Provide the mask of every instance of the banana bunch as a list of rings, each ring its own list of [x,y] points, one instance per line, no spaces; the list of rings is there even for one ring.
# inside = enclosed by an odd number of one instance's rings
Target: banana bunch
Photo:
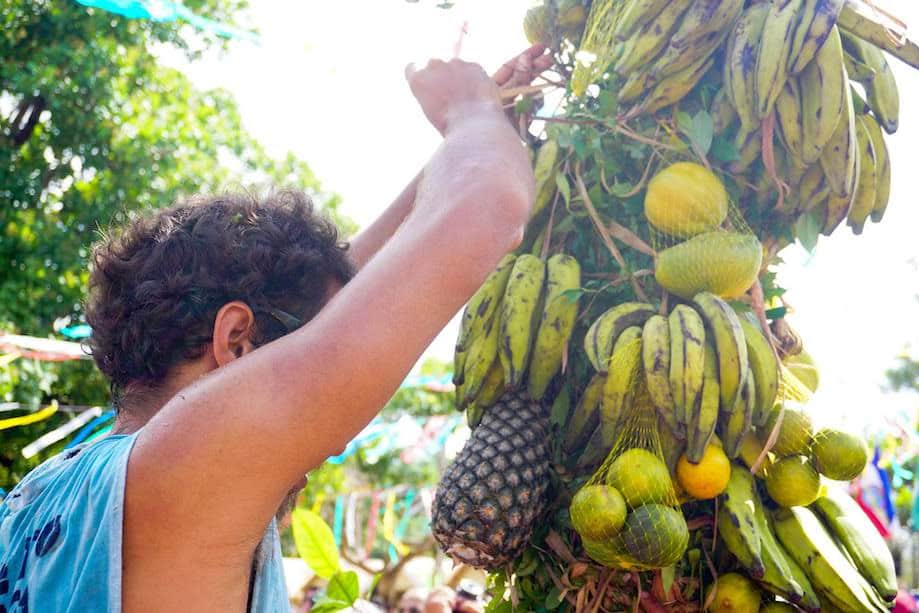
[[[580,282],[580,267],[576,259],[564,254],[553,255],[545,262],[535,255],[506,255],[468,303],[462,317],[454,357],[454,379],[458,407],[473,407],[471,423],[506,390],[519,388],[525,384],[532,398],[541,399],[551,381],[562,368],[569,339],[573,331],[578,309]]]

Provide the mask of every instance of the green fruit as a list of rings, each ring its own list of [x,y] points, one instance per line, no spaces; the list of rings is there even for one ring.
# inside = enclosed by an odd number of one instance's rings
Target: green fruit
[[[604,485],[588,485],[581,488],[574,496],[569,509],[572,523],[578,534],[585,538],[600,541],[611,538],[619,532],[626,519],[627,510],[625,501],[619,491],[612,487]]]
[[[525,15],[523,24],[525,35],[530,44],[535,44],[539,43],[547,45],[551,43],[551,32],[546,9],[542,4],[529,9]]]
[[[765,480],[766,488],[771,498],[782,507],[807,506],[816,500],[820,491],[820,477],[811,465],[805,456],[789,456],[778,461],[770,467]]]
[[[813,439],[813,426],[809,416],[800,408],[786,401],[784,414],[777,440],[771,451],[780,457],[794,455],[807,455]],[[771,413],[767,423],[761,434],[763,441],[767,438],[774,427],[780,411],[778,406]]]
[[[610,466],[607,473],[607,483],[619,491],[630,508],[634,509],[648,503],[668,503],[674,500],[673,487],[670,474],[664,461],[651,452],[640,448],[633,448],[620,454]]]
[[[707,291],[724,298],[736,298],[742,296],[755,282],[759,272],[763,256],[762,245],[754,235],[727,231],[712,231],[699,234],[686,241],[660,251],[657,258],[655,276],[657,282],[671,293],[688,300],[700,292]]]
[[[864,440],[858,436],[834,429],[823,429],[814,434],[814,442],[811,449],[812,456],[816,470],[831,480],[850,481],[862,473],[868,461],[868,449]]]
[[[658,568],[673,564],[681,558],[688,544],[689,534],[685,519],[680,509],[658,504],[647,504],[636,509],[630,513],[620,534],[626,549],[631,557],[644,566]]]
[[[766,604],[759,609],[760,613],[797,613],[799,609],[788,603],[776,601]]]
[[[745,576],[737,573],[728,573],[719,576],[714,585],[710,586],[706,592],[705,599],[707,601],[710,592],[715,589],[715,595],[709,609],[710,613],[757,613],[760,609],[761,594],[753,582]]]

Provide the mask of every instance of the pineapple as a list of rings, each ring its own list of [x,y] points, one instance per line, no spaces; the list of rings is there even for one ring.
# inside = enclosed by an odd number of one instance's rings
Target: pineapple
[[[457,561],[479,568],[493,569],[503,566],[521,554],[527,545],[536,522],[546,506],[546,490],[549,480],[549,429],[547,411],[540,402],[532,400],[523,392],[511,392],[505,394],[487,410],[466,445],[456,459],[446,470],[440,482],[433,506],[432,531],[446,553]]]

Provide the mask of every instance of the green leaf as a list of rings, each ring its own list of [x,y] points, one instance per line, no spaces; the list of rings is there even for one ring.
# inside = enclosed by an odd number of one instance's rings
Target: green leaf
[[[513,613],[513,608],[511,602],[504,600],[497,596],[496,598],[492,599],[485,608],[485,613]]]
[[[687,135],[691,132],[692,128],[692,118],[687,112],[681,111],[676,114],[677,127],[680,131]]]
[[[565,383],[556,398],[552,406],[550,422],[554,425],[562,429],[567,422],[570,409],[570,402],[569,385]]]
[[[556,173],[556,184],[566,204],[566,205],[570,204],[571,193],[570,186],[568,182],[567,177],[561,172]]]
[[[566,593],[557,587],[553,587],[549,592],[545,600],[545,608],[549,610],[555,610],[564,602]]]
[[[569,304],[573,304],[577,302],[581,296],[585,293],[583,288],[574,288],[566,290],[559,295],[565,298]]]
[[[360,591],[357,573],[353,571],[338,571],[329,580],[327,591],[327,597],[332,600],[343,601],[354,604],[360,596]]]
[[[617,114],[618,106],[618,100],[616,95],[611,91],[602,89],[598,96],[598,111],[601,116],[609,117],[613,117]]]
[[[702,155],[707,155],[712,145],[714,134],[714,127],[713,120],[710,114],[704,110],[701,110],[693,117],[690,132],[690,136],[691,140]]]
[[[783,318],[787,313],[787,307],[778,307],[771,309],[766,310],[765,313],[767,319],[774,320]]]
[[[811,211],[799,217],[794,226],[795,234],[802,246],[809,252],[813,253],[818,241],[822,227],[815,211]]]
[[[333,613],[351,608],[352,603],[330,599],[320,599],[310,609],[311,613]]]
[[[720,135],[713,138],[710,150],[711,156],[716,160],[725,163],[733,162],[739,159],[739,154],[733,142]]]
[[[319,515],[306,509],[294,509],[292,516],[292,528],[295,544],[299,555],[318,576],[328,580],[340,570],[339,556],[332,531]]]
[[[664,594],[666,595],[670,593],[675,579],[676,569],[674,565],[661,568],[661,580]]]

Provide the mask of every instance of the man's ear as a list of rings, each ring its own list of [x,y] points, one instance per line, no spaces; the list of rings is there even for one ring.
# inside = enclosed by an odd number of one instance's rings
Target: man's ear
[[[255,347],[251,340],[254,333],[255,323],[255,317],[249,306],[241,301],[233,301],[224,305],[218,312],[215,318],[213,334],[213,347],[214,357],[219,367],[223,366],[253,350]]]

